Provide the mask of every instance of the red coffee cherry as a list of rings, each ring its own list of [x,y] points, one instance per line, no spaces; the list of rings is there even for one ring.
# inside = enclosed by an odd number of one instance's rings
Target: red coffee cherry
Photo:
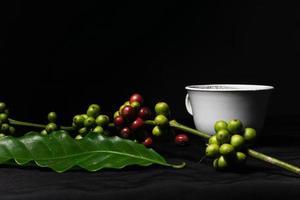
[[[129,102],[130,100],[130,104],[131,103],[135,101],[139,102],[141,105],[143,102],[143,98],[140,94],[136,93],[131,96]]]
[[[189,139],[187,135],[185,134],[178,134],[175,138],[175,143],[178,145],[186,145],[189,141]]]
[[[151,115],[151,110],[147,107],[142,107],[139,111],[138,116],[141,118],[145,120],[150,119]]]
[[[153,142],[153,139],[151,137],[147,137],[143,142],[143,144],[147,147],[148,147],[152,146]]]
[[[129,129],[131,128],[125,127],[120,131],[121,136],[124,138],[129,138],[132,133],[133,132]]]
[[[131,125],[130,128],[135,131],[141,129],[144,125],[144,120],[138,117]]]
[[[121,111],[121,116],[123,116],[125,120],[131,120],[135,118],[136,117],[136,113],[135,109],[131,106],[125,106]]]
[[[115,126],[119,127],[123,127],[125,125],[125,121],[123,117],[124,116],[118,116],[114,118],[114,122]]]

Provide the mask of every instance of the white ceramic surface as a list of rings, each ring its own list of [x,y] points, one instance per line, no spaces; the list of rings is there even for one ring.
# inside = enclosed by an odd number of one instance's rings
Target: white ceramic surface
[[[186,107],[188,112],[193,116],[195,125],[198,130],[205,132],[209,134],[214,134],[214,123],[219,120],[223,120],[227,121],[233,119],[239,119],[243,122],[244,126],[256,128],[255,129],[259,132],[263,126],[269,97],[274,88],[273,86],[259,85],[231,84],[211,84],[207,85],[195,85],[187,86],[186,89],[188,93],[186,97]]]

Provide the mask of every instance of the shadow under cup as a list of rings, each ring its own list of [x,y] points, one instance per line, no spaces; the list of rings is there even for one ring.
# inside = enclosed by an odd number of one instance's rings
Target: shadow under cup
[[[193,116],[195,125],[197,129],[208,134],[212,135],[215,133],[214,128],[215,121],[221,120],[228,121],[232,119],[240,119],[243,123],[245,127],[250,127],[254,128],[259,132],[263,126],[267,108],[269,97],[274,87],[265,85],[256,85],[234,84],[212,84],[208,85],[195,85],[187,86],[186,107],[187,111]]]

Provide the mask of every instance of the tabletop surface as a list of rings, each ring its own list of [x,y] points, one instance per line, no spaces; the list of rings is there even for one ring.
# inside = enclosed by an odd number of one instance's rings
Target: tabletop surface
[[[130,167],[120,170],[105,170],[93,173],[77,170],[67,172],[60,174],[54,172],[48,169],[34,168],[25,168],[2,166],[0,168],[0,199],[6,199],[97,199],[148,199],[161,198],[184,199],[198,199],[202,198],[209,199],[283,199],[300,199],[300,177],[291,173],[254,159],[250,158],[244,168],[236,171],[224,172],[220,172],[213,169],[211,161],[206,158],[202,159],[204,154],[205,142],[200,138],[192,136],[190,145],[183,147],[179,147],[169,141],[160,142],[155,148],[172,163],[186,162],[187,166],[183,169],[173,169],[154,165],[149,167]],[[300,167],[300,124],[297,123],[299,119],[298,117],[271,118],[267,121],[264,131],[262,132],[258,143],[254,149],[258,151],[294,164]],[[186,120],[189,125],[190,120]]]

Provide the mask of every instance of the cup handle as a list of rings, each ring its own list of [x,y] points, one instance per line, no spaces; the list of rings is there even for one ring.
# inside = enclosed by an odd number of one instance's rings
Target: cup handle
[[[193,115],[192,109],[190,101],[189,94],[187,94],[185,100],[185,105],[187,110],[190,115]]]

